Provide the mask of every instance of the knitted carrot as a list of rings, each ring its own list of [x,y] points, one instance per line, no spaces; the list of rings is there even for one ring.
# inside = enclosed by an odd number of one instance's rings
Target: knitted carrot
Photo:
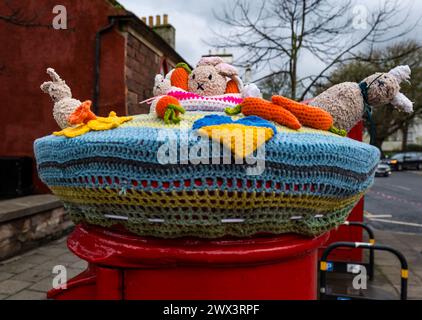
[[[289,111],[281,107],[263,99],[250,97],[244,99],[243,102],[234,108],[227,108],[226,113],[230,115],[234,115],[241,112],[246,116],[250,116],[252,115],[260,117],[264,119],[276,122],[280,124],[296,130],[300,129],[301,125],[297,118]]]
[[[177,87],[186,91],[188,90],[188,79],[191,72],[190,68],[189,67],[186,63],[180,63],[178,64],[177,64],[171,76],[171,85],[175,87]]]
[[[176,124],[180,122],[181,120],[179,116],[179,112],[180,113],[184,114],[185,112],[184,108],[180,105],[179,101],[175,98],[170,96],[165,96],[161,98],[160,98],[156,106],[156,112],[159,118],[162,118],[165,122],[167,124],[172,124],[170,123]]]
[[[306,126],[320,130],[328,131],[333,125],[333,118],[328,112],[317,107],[312,106],[297,102],[282,96],[272,96],[272,102],[277,105],[289,111],[296,116],[302,125]]]
[[[240,93],[237,83],[233,80],[231,80],[227,83],[226,90],[225,94],[233,94]]]

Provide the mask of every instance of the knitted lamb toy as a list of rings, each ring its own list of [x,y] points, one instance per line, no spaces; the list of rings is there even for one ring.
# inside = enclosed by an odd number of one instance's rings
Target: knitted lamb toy
[[[363,118],[369,106],[378,107],[389,104],[404,112],[409,113],[413,112],[413,103],[404,95],[400,91],[400,84],[404,81],[410,80],[411,69],[407,66],[399,66],[386,73],[376,73],[363,80],[360,84],[349,82],[342,83],[334,86],[319,95],[310,102],[311,105],[318,107],[329,112],[332,116],[334,120],[334,126],[340,129],[346,130],[348,132]]]

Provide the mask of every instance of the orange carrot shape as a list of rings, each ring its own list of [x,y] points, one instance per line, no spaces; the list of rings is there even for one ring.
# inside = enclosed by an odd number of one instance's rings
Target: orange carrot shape
[[[227,83],[226,90],[225,94],[236,94],[240,93],[237,83],[233,80],[231,80]]]
[[[97,118],[95,114],[91,111],[91,107],[92,103],[91,101],[87,100],[80,105],[70,116],[68,120],[68,122],[72,125],[76,125],[84,123],[88,123],[89,121],[94,120]]]
[[[237,106],[233,108],[228,108],[224,111],[229,115],[234,115],[242,113],[246,116],[257,116],[267,120],[275,122],[288,127],[292,129],[297,130],[301,128],[301,124],[297,118],[289,111],[281,107],[266,100],[259,98],[249,97],[244,99],[242,103]]]
[[[189,76],[192,71],[186,63],[178,63],[173,71],[170,79],[171,81],[171,85],[175,87],[177,87],[186,91],[188,91],[188,82]]]
[[[312,106],[301,103],[295,101],[282,96],[272,96],[272,102],[277,105],[291,112],[299,120],[302,125],[316,129],[320,130],[329,131],[333,124],[333,120],[332,116],[328,112],[317,107]]]
[[[156,106],[156,112],[159,118],[162,118],[166,124],[178,124],[181,120],[178,114],[184,114],[185,112],[184,108],[180,105],[179,101],[175,98],[170,96],[165,96],[160,98]]]

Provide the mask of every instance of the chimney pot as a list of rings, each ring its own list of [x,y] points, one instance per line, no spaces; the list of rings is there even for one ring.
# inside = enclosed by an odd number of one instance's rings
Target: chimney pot
[[[147,22],[147,18],[146,17],[142,17],[142,21],[146,24]]]
[[[149,16],[149,26],[152,27],[154,26],[154,17],[153,16]]]
[[[168,15],[164,14],[162,17],[157,15],[156,18],[156,25],[152,27],[155,32],[163,39],[173,48],[175,48],[175,42],[176,32],[175,28],[168,23]],[[162,19],[164,23],[162,25]]]

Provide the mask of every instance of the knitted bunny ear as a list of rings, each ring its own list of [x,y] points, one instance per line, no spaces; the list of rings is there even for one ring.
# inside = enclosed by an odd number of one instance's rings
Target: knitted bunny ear
[[[413,106],[413,102],[409,99],[403,94],[399,92],[394,98],[391,102],[391,104],[399,110],[406,113],[413,113],[414,109]]]
[[[161,74],[157,74],[155,77],[155,81],[156,83],[159,82],[164,79],[163,75]]]
[[[238,75],[238,72],[236,68],[226,63],[221,63],[215,66],[215,67],[219,73],[220,74],[227,77],[231,78]]]
[[[411,70],[409,66],[407,65],[402,65],[404,66],[399,66],[389,71],[389,74],[393,75],[398,81],[400,83],[404,81],[409,81],[411,74]]]
[[[60,82],[62,81],[61,77],[57,74],[53,68],[48,68],[47,70],[47,74],[50,76],[54,83],[55,82]]]
[[[215,66],[219,64],[224,63],[224,61],[222,58],[218,57],[203,57],[199,62],[197,65],[197,67],[202,66]]]
[[[43,92],[45,93],[49,93],[49,89],[53,83],[54,82],[49,81],[48,82],[44,82],[40,87]]]

